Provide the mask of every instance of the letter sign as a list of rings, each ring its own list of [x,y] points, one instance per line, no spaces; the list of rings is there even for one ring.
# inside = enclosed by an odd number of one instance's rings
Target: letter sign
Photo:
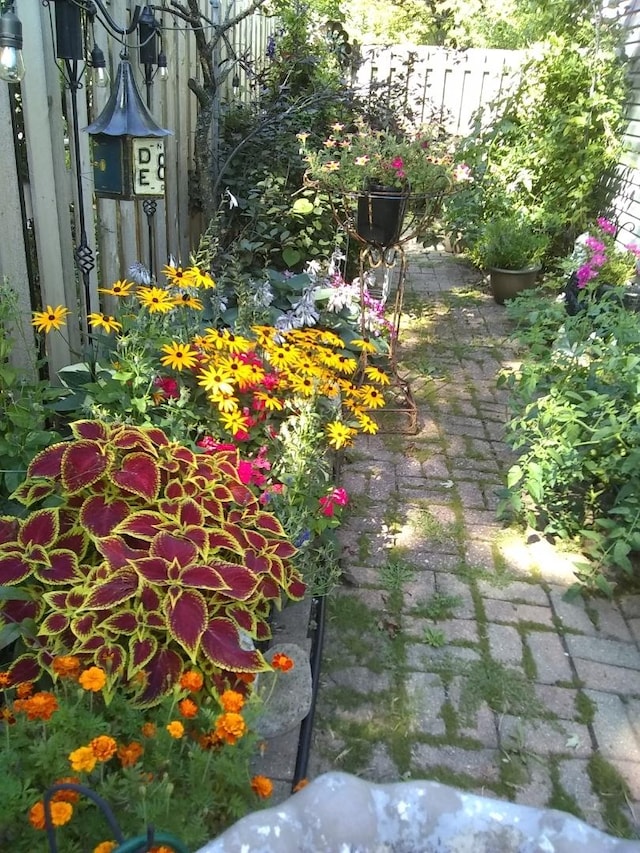
[[[133,190],[135,196],[163,196],[165,192],[164,173],[164,139],[138,137],[132,139],[133,167]]]

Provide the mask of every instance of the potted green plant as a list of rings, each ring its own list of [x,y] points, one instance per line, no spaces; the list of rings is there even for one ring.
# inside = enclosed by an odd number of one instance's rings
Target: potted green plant
[[[402,135],[388,130],[375,130],[360,122],[355,125],[355,132],[350,132],[340,123],[333,124],[331,135],[314,148],[311,134],[304,132],[298,134],[303,157],[307,165],[306,182],[327,193],[346,210],[354,206],[355,234],[365,242],[387,246],[399,240],[405,214],[411,204],[423,219],[438,213],[443,197],[453,187],[453,164],[440,125],[428,125],[413,134]]]
[[[521,215],[514,215],[492,219],[485,224],[473,251],[473,259],[479,266],[488,271],[492,295],[497,303],[501,304],[523,290],[535,286],[537,278],[548,242],[546,235],[537,230],[527,218]]]

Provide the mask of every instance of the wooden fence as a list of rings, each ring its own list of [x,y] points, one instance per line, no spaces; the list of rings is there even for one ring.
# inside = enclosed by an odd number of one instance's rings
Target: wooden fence
[[[464,51],[455,51],[440,47],[419,46],[413,47],[384,47],[370,46],[362,49],[362,63],[356,72],[355,81],[365,91],[376,92],[379,98],[391,97],[401,100],[413,114],[417,123],[427,122],[432,116],[441,116],[450,132],[464,136],[470,131],[474,115],[480,107],[507,93],[517,79],[524,53],[517,51],[469,49]]]
[[[18,337],[32,350],[31,309],[50,304],[110,311],[110,305],[99,299],[98,288],[124,277],[133,261],[151,262],[158,271],[171,255],[185,263],[198,240],[201,223],[189,208],[189,188],[198,101],[188,87],[188,78],[201,79],[194,36],[186,23],[166,12],[161,13],[162,45],[168,59],[169,79],[166,85],[154,82],[150,88],[150,111],[158,124],[173,131],[166,141],[166,192],[152,217],[145,215],[141,201],[116,201],[94,197],[92,161],[88,134],[79,130],[80,156],[76,164],[70,124],[64,119],[69,113],[69,92],[63,88],[54,53],[54,1],[45,6],[40,0],[16,0],[16,11],[23,24],[26,76],[19,89],[0,84],[0,163],[4,180],[4,195],[0,218],[4,240],[0,241],[0,272],[17,291],[23,315]],[[438,48],[365,49],[356,75],[358,84],[366,88],[376,79],[383,86],[397,79],[404,99],[424,118],[432,108],[447,116],[451,131],[464,134],[477,107],[499,94],[514,76],[519,56],[503,51],[469,51],[457,53]],[[219,108],[231,99],[247,101],[253,94],[248,69],[258,70],[266,61],[267,43],[277,24],[274,19],[255,12],[230,31],[227,52],[244,58],[227,77],[228,56],[222,49],[214,62],[221,76]],[[87,221],[87,241],[95,261],[86,295],[73,256],[78,233],[78,173]],[[47,336],[48,355],[52,373],[75,359],[70,353],[79,350],[81,326],[68,322],[68,341],[60,335]],[[84,86],[78,99],[80,128],[85,128],[101,111],[110,92]],[[226,7],[213,0],[197,0],[211,27],[247,8],[251,0],[224,0]],[[113,81],[122,47],[96,23],[94,37],[107,56]],[[110,16],[125,26],[131,18],[132,0],[109,0]],[[133,35],[129,56],[143,96],[145,92]],[[24,364],[24,353],[17,349],[13,359]],[[217,128],[214,117],[212,145]]]
[[[197,241],[200,223],[189,208],[189,187],[193,158],[197,100],[188,87],[188,78],[201,79],[193,32],[187,23],[167,12],[155,13],[162,26],[162,47],[167,56],[169,76],[166,85],[155,80],[150,88],[150,111],[158,124],[172,131],[166,142],[166,191],[153,216],[147,217],[140,201],[120,201],[94,198],[90,138],[83,130],[99,115],[110,93],[87,85],[88,68],[78,95],[79,162],[75,162],[72,124],[64,117],[70,115],[70,92],[63,87],[54,52],[54,1],[17,0],[14,8],[23,25],[26,76],[18,88],[0,82],[0,162],[5,190],[0,215],[4,238],[0,243],[0,275],[17,291],[22,314],[13,361],[24,363],[24,349],[33,349],[30,309],[50,304],[99,310],[98,288],[125,276],[133,261],[151,262],[160,270],[170,254],[186,262]],[[219,48],[213,63],[220,77],[218,105],[231,98],[247,98],[250,87],[246,67],[258,70],[265,60],[268,39],[276,24],[276,19],[256,12],[228,31],[228,44]],[[80,230],[77,183],[83,196],[88,246],[95,261],[86,297],[73,256]],[[81,327],[68,323],[68,342],[59,335],[48,335],[47,348],[52,373],[72,360],[71,351],[78,351]],[[249,7],[251,0],[197,0],[209,27],[221,24]],[[93,30],[96,43],[104,51],[113,82],[123,45],[109,36],[106,29],[97,22]],[[108,0],[109,15],[120,25],[129,25],[135,0]],[[143,70],[137,59],[136,33],[127,40],[131,63],[144,99]],[[226,76],[232,55],[244,56],[245,61]]]

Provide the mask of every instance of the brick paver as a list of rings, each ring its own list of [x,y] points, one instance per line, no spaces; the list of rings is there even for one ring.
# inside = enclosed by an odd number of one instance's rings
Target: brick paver
[[[345,582],[331,593],[309,776],[331,769],[349,770],[377,782],[414,777],[439,779],[471,791],[508,798],[526,805],[572,807],[588,823],[607,830],[608,794],[593,775],[594,758],[606,760],[629,786],[621,806],[630,832],[638,833],[640,798],[640,595],[619,602],[567,600],[562,596],[573,582],[572,555],[558,552],[544,539],[517,530],[505,531],[495,515],[498,489],[515,455],[502,443],[507,395],[495,385],[500,366],[518,357],[512,345],[504,344],[511,328],[504,308],[495,304],[478,273],[455,257],[415,250],[409,263],[404,306],[418,304],[431,321],[417,329],[408,311],[401,324],[399,368],[418,398],[418,431],[415,436],[398,431],[359,439],[353,461],[343,465],[342,483],[352,495],[365,499],[341,531]],[[417,347],[422,357],[411,361]]]

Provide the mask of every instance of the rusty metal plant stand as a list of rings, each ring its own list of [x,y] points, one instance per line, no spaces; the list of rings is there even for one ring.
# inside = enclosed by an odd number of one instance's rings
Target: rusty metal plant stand
[[[391,322],[392,330],[389,355],[391,382],[389,390],[398,406],[385,406],[384,412],[393,415],[408,415],[408,425],[401,431],[414,435],[418,430],[417,406],[408,381],[398,373],[398,347],[407,269],[406,244],[425,233],[440,209],[445,192],[430,195],[408,195],[405,220],[396,239],[387,246],[366,241],[357,231],[354,207],[358,196],[354,194],[343,195],[339,202],[330,196],[331,205],[334,217],[347,234],[359,244],[359,270],[360,304],[365,305],[366,271],[383,270],[388,275],[397,267],[398,275],[394,298]],[[360,367],[363,375],[369,357],[363,350]],[[366,336],[364,311],[361,311],[361,335]],[[397,422],[388,429],[380,428],[381,432],[399,432]]]

